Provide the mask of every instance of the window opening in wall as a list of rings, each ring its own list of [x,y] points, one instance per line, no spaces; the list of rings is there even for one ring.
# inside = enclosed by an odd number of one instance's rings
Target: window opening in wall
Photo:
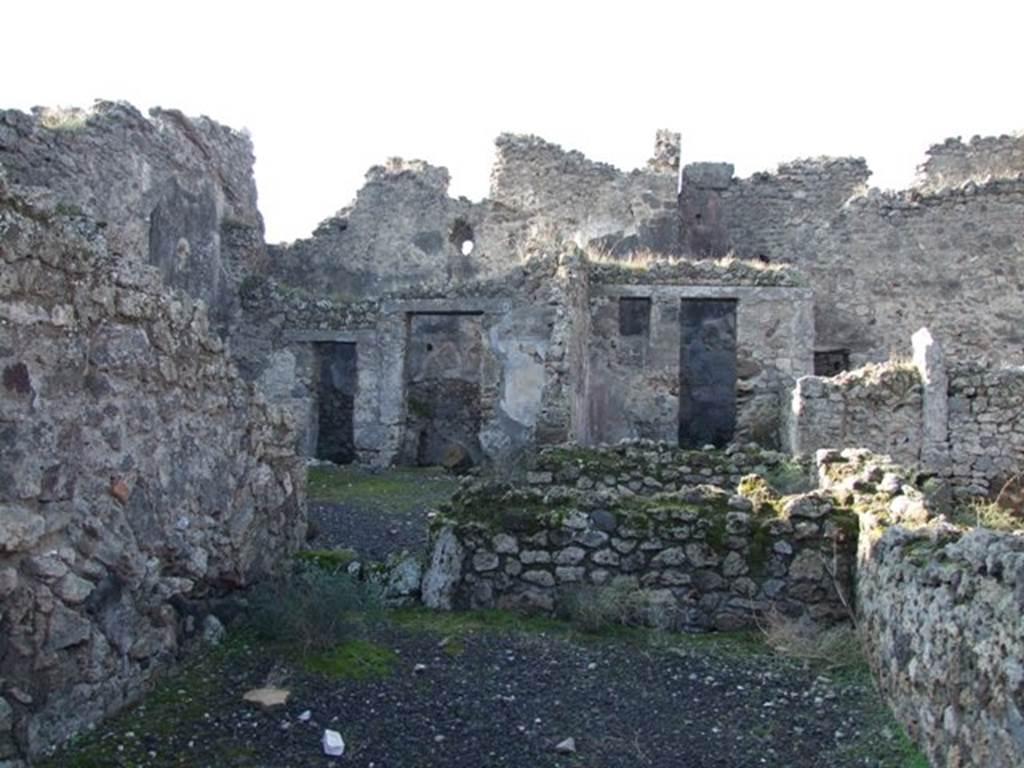
[[[619,302],[619,330],[621,336],[645,336],[649,334],[651,307],[651,299],[646,297],[620,297]]]
[[[469,256],[474,249],[475,245],[474,233],[470,224],[464,219],[458,217],[453,223],[449,236],[449,241],[458,248],[463,256]]]
[[[849,353],[849,349],[835,348],[837,349],[816,350],[814,353],[814,374],[818,376],[831,377],[850,369]]]

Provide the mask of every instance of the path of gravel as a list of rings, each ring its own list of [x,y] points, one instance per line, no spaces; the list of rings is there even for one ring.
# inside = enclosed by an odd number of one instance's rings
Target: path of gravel
[[[426,546],[429,511],[448,498],[455,488],[456,480],[435,469],[405,469],[379,473],[351,467],[317,468],[311,488],[309,508],[309,518],[315,534],[308,545],[314,549],[353,548],[364,559],[382,561],[395,552],[421,550]]]
[[[434,631],[389,625],[377,630],[375,641],[398,654],[392,673],[381,680],[338,680],[280,666],[263,651],[235,652],[206,673],[197,693],[195,674],[175,693],[173,682],[154,707],[139,709],[106,725],[92,740],[108,763],[76,762],[74,752],[53,765],[326,767],[399,768],[510,766],[565,768],[694,768],[900,766],[895,738],[887,732],[885,712],[864,678],[843,682],[767,653],[721,653],[687,638],[664,638],[653,644],[629,639],[581,640],[559,633],[477,631],[447,642]],[[269,680],[290,688],[293,697],[284,708],[260,712],[241,702],[242,693]],[[325,727],[340,731],[348,744],[344,758],[324,757],[319,742]],[[576,740],[576,754],[558,755],[553,746],[570,736]],[[299,715],[308,710],[311,718],[304,723]]]

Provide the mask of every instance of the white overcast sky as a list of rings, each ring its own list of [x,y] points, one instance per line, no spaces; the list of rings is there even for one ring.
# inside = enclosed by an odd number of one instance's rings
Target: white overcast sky
[[[741,175],[773,168],[779,161],[824,154],[865,156],[875,173],[874,185],[906,187],[927,146],[952,135],[997,134],[1024,129],[1024,4],[1023,0],[788,2],[784,0],[683,2],[518,0],[511,2],[390,1],[261,3],[218,0],[159,2],[13,0],[0,13],[4,70],[0,84],[0,107],[89,105],[96,98],[128,100],[143,109],[158,105],[206,115],[253,134],[260,205],[271,241],[306,236],[318,222],[352,200],[367,168],[391,156],[419,158],[450,168],[453,195],[486,196],[494,139],[502,131],[533,133],[627,170],[646,162],[659,126],[682,132],[684,161],[730,160]]]

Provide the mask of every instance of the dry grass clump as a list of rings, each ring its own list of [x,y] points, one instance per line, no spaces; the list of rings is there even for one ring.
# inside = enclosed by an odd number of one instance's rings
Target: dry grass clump
[[[39,121],[43,127],[53,130],[61,130],[68,131],[77,130],[85,126],[89,116],[89,112],[80,108],[48,107],[42,110]]]
[[[786,271],[787,266],[783,264],[765,263],[759,260],[740,259],[733,252],[716,259],[691,257],[656,253],[646,249],[639,249],[618,257],[606,248],[590,246],[585,251],[587,260],[592,264],[605,265],[638,270],[646,270],[662,266],[672,267],[682,265],[695,265],[711,267],[726,271],[740,269],[770,273]]]
[[[859,665],[863,662],[861,646],[855,627],[849,624],[826,626],[817,623],[805,616],[798,619],[789,618],[777,612],[768,615],[761,629],[769,646],[779,654],[795,659],[817,663],[832,667],[847,667]]]

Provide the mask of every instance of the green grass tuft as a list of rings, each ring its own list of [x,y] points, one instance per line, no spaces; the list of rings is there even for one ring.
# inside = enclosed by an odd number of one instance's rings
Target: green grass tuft
[[[456,489],[457,481],[439,468],[399,468],[380,473],[354,466],[341,466],[337,467],[319,466],[310,468],[308,472],[308,496],[310,501],[348,504],[386,511],[402,513],[435,506],[446,501]]]
[[[337,679],[367,680],[384,678],[391,674],[399,659],[393,651],[366,640],[352,640],[340,644],[322,652],[301,657],[301,664],[305,669]]]

